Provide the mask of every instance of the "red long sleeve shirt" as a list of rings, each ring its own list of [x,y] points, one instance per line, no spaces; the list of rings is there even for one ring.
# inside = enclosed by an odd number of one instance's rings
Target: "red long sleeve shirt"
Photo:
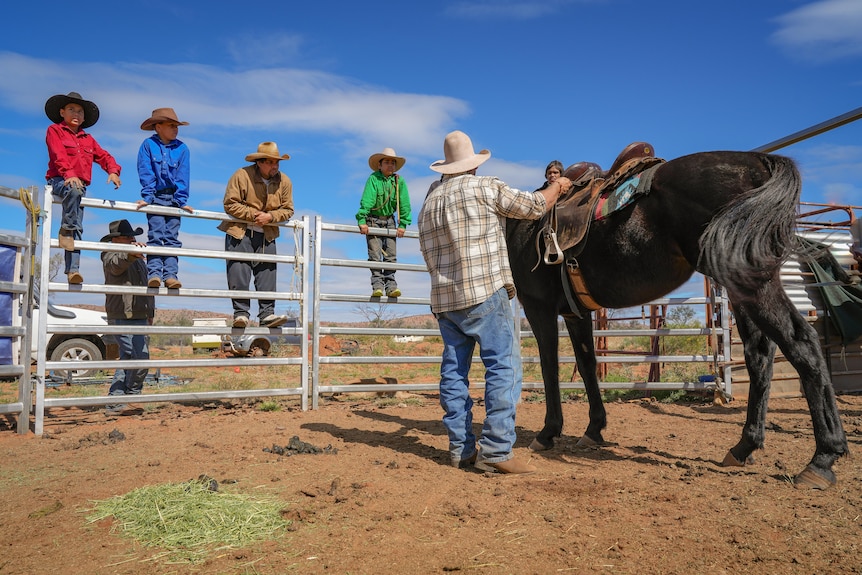
[[[91,184],[92,174],[92,166],[94,161],[108,174],[114,173],[120,176],[121,168],[114,158],[108,152],[101,148],[94,138],[82,129],[75,133],[63,123],[55,123],[48,127],[46,138],[49,157],[48,169],[46,175],[46,179],[61,177],[65,179],[77,177],[87,185]]]

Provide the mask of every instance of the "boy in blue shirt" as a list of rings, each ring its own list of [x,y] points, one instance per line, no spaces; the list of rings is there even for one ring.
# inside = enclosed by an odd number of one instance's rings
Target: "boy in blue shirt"
[[[172,108],[160,108],[153,111],[151,116],[141,124],[141,130],[154,130],[155,134],[143,142],[140,148],[137,161],[138,174],[142,188],[142,199],[137,202],[139,208],[148,205],[175,207],[193,214],[193,208],[188,205],[190,164],[188,147],[177,138],[179,125],[187,126],[188,122],[181,122]],[[178,238],[181,218],[178,216],[148,213],[148,245],[175,248],[183,246]],[[178,256],[150,254],[147,258],[148,287],[160,287],[162,280],[168,289],[180,288],[182,284],[178,279]]]

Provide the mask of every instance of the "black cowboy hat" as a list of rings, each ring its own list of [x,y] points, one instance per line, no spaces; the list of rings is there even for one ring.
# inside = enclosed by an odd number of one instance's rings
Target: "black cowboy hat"
[[[74,103],[80,105],[84,110],[85,117],[80,127],[85,129],[94,125],[99,120],[99,110],[95,103],[83,99],[79,93],[75,92],[71,92],[66,95],[59,94],[55,95],[48,99],[45,105],[46,116],[55,123],[59,123],[63,120],[60,114],[60,110],[70,103]]]
[[[112,238],[124,236],[127,237],[134,237],[143,233],[143,229],[140,227],[133,229],[130,223],[125,219],[123,219],[114,221],[109,224],[109,233],[101,238],[100,242],[109,242]]]

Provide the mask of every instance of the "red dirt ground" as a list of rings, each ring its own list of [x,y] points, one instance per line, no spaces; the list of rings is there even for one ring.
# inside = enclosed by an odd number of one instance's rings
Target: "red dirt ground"
[[[0,419],[0,574],[85,574],[429,574],[444,573],[513,574],[592,573],[619,574],[862,574],[862,466],[858,457],[837,462],[838,486],[824,493],[795,489],[787,479],[803,468],[815,449],[804,399],[772,400],[765,449],[757,454],[755,464],[740,470],[717,465],[738,438],[747,405],[739,400],[723,407],[710,404],[664,404],[647,401],[608,404],[607,447],[585,450],[574,446],[587,421],[587,405],[579,401],[565,403],[566,434],[554,450],[535,455],[526,447],[543,423],[544,403],[526,402],[519,406],[517,457],[530,457],[540,471],[527,476],[502,476],[448,467],[447,442],[436,397],[428,394],[417,401],[385,406],[373,401],[328,400],[316,411],[303,412],[287,402],[281,411],[265,412],[243,402],[202,405],[154,405],[140,415],[106,419],[102,412],[60,408],[48,412],[44,437],[16,435],[9,420]],[[203,474],[216,478],[224,490],[273,496],[282,499],[291,525],[280,537],[245,548],[215,551],[199,564],[172,564],[123,536],[112,520],[89,524],[85,518],[93,502],[152,484],[186,481]],[[853,452],[862,444],[862,396],[841,396],[838,403]],[[293,436],[317,446],[337,448],[337,453],[279,457],[262,449],[287,444]],[[125,439],[108,439],[114,429]]]

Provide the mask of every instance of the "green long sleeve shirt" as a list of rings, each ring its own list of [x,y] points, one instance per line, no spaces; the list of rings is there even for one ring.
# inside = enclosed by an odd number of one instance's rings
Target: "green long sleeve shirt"
[[[397,210],[398,228],[405,228],[411,224],[411,210],[409,194],[407,185],[403,178],[397,174],[386,177],[378,170],[371,174],[366,182],[360,202],[360,208],[356,215],[357,225],[365,225],[367,217],[387,217],[396,213]]]

